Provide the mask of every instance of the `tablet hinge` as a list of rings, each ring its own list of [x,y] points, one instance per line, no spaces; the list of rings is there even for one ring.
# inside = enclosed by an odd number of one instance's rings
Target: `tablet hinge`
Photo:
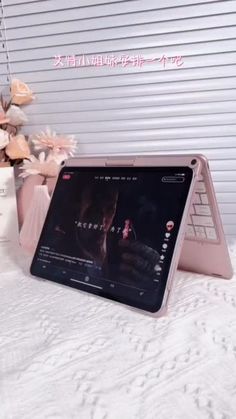
[[[112,166],[125,167],[129,166],[130,167],[134,166],[135,162],[135,158],[131,159],[130,158],[128,159],[124,157],[120,158],[108,158],[105,163],[105,166]]]

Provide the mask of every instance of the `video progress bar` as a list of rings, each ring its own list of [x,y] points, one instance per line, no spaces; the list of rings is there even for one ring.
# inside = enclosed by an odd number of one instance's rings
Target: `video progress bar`
[[[71,281],[76,282],[87,285],[88,286],[93,287],[99,289],[103,289],[103,287],[91,284],[87,282],[82,281],[71,278],[70,279]]]

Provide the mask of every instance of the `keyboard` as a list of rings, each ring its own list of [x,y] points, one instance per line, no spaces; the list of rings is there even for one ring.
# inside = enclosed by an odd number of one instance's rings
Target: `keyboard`
[[[187,239],[197,239],[214,241],[218,240],[215,224],[212,215],[212,211],[211,206],[208,199],[206,186],[203,177],[197,182],[196,186],[193,203],[190,209],[187,224],[186,233],[185,235]]]

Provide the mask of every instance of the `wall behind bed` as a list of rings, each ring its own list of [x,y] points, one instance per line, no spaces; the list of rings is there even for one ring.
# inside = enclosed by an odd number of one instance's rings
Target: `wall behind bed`
[[[60,133],[75,134],[78,144],[78,154],[151,153],[167,153],[197,152],[206,154],[209,159],[226,234],[230,238],[236,237],[236,16],[236,1],[188,0],[167,0],[159,2],[155,0],[72,0],[65,2],[54,0],[2,0],[2,8],[7,40],[0,52],[1,82],[7,83],[9,76],[18,78],[28,83],[37,96],[36,101],[25,109],[29,119],[27,133],[38,132],[48,125]]]

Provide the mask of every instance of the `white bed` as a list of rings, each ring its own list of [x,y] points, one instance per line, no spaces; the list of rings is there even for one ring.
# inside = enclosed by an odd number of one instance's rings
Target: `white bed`
[[[236,419],[236,275],[229,281],[193,274],[180,272],[176,273],[176,285],[171,300],[168,316],[155,319],[136,313],[124,307],[54,283],[34,279],[27,274],[28,260],[19,256],[15,271],[1,274],[0,285],[0,419],[204,419]],[[231,245],[232,263],[236,269],[236,245]]]

